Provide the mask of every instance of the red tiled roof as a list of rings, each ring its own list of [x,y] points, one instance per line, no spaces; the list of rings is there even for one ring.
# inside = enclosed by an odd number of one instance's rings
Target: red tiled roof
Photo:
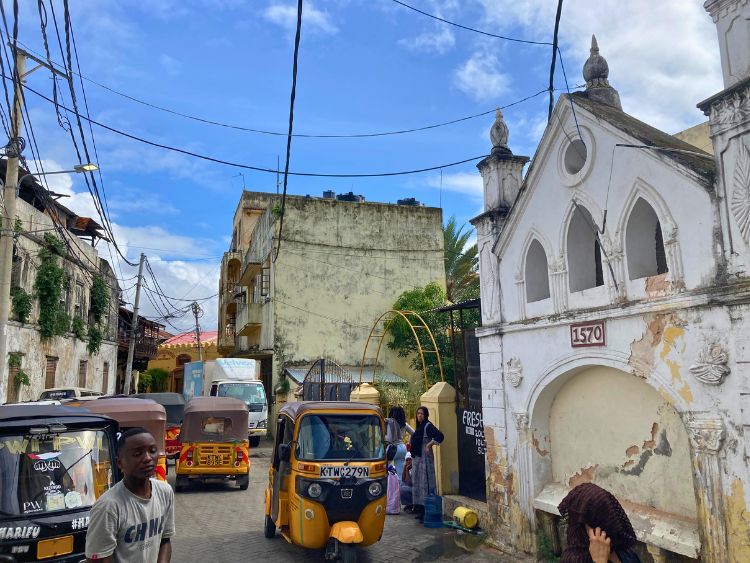
[[[172,346],[195,345],[197,344],[195,332],[191,331],[178,334],[170,338],[161,344],[163,346]],[[216,343],[218,338],[218,331],[207,331],[201,333],[201,344],[209,344]]]

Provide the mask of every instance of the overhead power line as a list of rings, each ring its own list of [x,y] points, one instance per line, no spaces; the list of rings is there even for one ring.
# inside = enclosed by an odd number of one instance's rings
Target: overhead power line
[[[538,45],[551,45],[551,43],[521,39],[495,34],[460,24],[437,16],[424,11],[398,0],[392,0],[393,2],[420,14],[433,19],[452,26],[469,31],[494,38],[520,43]]]
[[[281,246],[281,234],[283,229],[288,181],[294,118],[294,109],[296,94],[296,88],[298,68],[298,59],[301,34],[303,0],[298,0],[297,9],[297,19],[293,58],[292,81],[290,97],[288,133],[287,137],[286,154],[283,181],[283,189],[281,201],[281,210],[279,221],[279,239],[277,243],[276,253],[273,257],[274,262],[277,260]]]
[[[183,154],[211,162],[228,166],[273,174],[277,174],[277,170],[224,160],[149,140],[123,131],[107,125],[82,115],[77,116],[97,126],[117,134],[148,145]],[[423,168],[403,171],[370,173],[335,173],[287,172],[291,176],[339,178],[353,178],[386,177],[417,174],[456,166],[485,158],[488,155],[481,155],[461,160]],[[54,103],[52,99],[25,84],[24,89],[49,102]],[[78,114],[67,106],[59,105],[65,110],[74,114]],[[7,81],[10,77],[4,76]]]
[[[246,132],[282,137],[287,136],[288,132],[275,131],[228,123],[186,113],[150,102],[113,88],[81,74],[80,67],[78,72],[67,70],[80,78],[114,94],[144,106],[180,117],[209,125]],[[443,122],[410,128],[379,132],[319,134],[293,133],[294,138],[343,139],[369,138],[399,135],[425,131],[459,123],[495,113],[497,108],[493,108],[482,112],[453,119]],[[499,107],[501,109],[506,109],[527,101],[547,92],[547,87],[538,92]],[[26,50],[41,57],[45,56],[37,53],[32,49],[19,41]],[[50,61],[53,66],[64,68],[62,64]],[[75,40],[73,36],[73,45],[75,49]]]

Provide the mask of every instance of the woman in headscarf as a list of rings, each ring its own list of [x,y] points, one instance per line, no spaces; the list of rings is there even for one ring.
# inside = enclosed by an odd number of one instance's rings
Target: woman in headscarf
[[[429,410],[421,405],[417,410],[416,417],[417,425],[410,441],[410,451],[412,455],[413,507],[418,519],[422,522],[424,514],[424,500],[427,495],[436,493],[435,461],[432,449],[434,445],[442,443],[444,436],[429,420]]]
[[[560,559],[560,563],[640,563],[640,559],[634,550],[637,540],[632,526],[621,505],[611,493],[592,483],[586,483],[577,486],[569,492],[558,507],[560,514],[568,519],[567,536],[567,545]]]
[[[395,446],[396,450],[395,457],[393,461],[399,481],[402,477],[407,449],[404,440],[406,431],[411,435],[416,431],[407,423],[405,413],[403,408],[399,406],[392,406],[389,411],[388,418],[386,418],[386,433],[385,440],[387,444]]]

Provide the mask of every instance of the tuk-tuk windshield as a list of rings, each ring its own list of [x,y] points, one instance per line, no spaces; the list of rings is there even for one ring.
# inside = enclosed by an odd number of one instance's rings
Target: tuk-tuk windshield
[[[0,519],[22,515],[36,515],[91,506],[99,496],[113,484],[109,438],[105,432],[100,430],[73,430],[58,434],[38,435],[0,435]]]
[[[241,400],[247,404],[265,404],[266,400],[264,389],[262,384],[258,383],[221,383],[218,388],[218,396],[223,397],[229,397]]]
[[[381,459],[385,456],[380,417],[373,414],[307,414],[301,419],[295,455],[298,460],[368,460]]]

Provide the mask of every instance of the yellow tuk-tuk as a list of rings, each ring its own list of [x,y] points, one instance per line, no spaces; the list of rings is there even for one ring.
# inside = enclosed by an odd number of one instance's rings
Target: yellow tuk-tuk
[[[307,548],[318,549],[326,547],[326,559],[339,559],[346,563],[356,562],[355,546],[369,546],[381,538],[385,521],[387,478],[383,432],[384,423],[381,411],[376,405],[349,402],[303,402],[287,404],[280,410],[276,424],[276,438],[265,498],[265,536],[272,539],[277,527],[288,542]]]
[[[249,469],[248,412],[246,404],[242,400],[226,397],[196,397],[189,401],[184,410],[181,434],[181,450],[177,464],[176,473],[177,477],[175,490],[180,491],[188,487],[192,481],[218,478],[233,479],[241,490],[247,490],[249,483]]]
[[[167,418],[165,408],[154,401],[135,398],[108,398],[81,402],[80,406],[90,412],[105,415],[117,421],[121,431],[136,427],[143,427],[154,436],[159,454],[159,458],[156,465],[156,478],[163,481],[167,481],[167,469],[165,443],[166,422]]]

